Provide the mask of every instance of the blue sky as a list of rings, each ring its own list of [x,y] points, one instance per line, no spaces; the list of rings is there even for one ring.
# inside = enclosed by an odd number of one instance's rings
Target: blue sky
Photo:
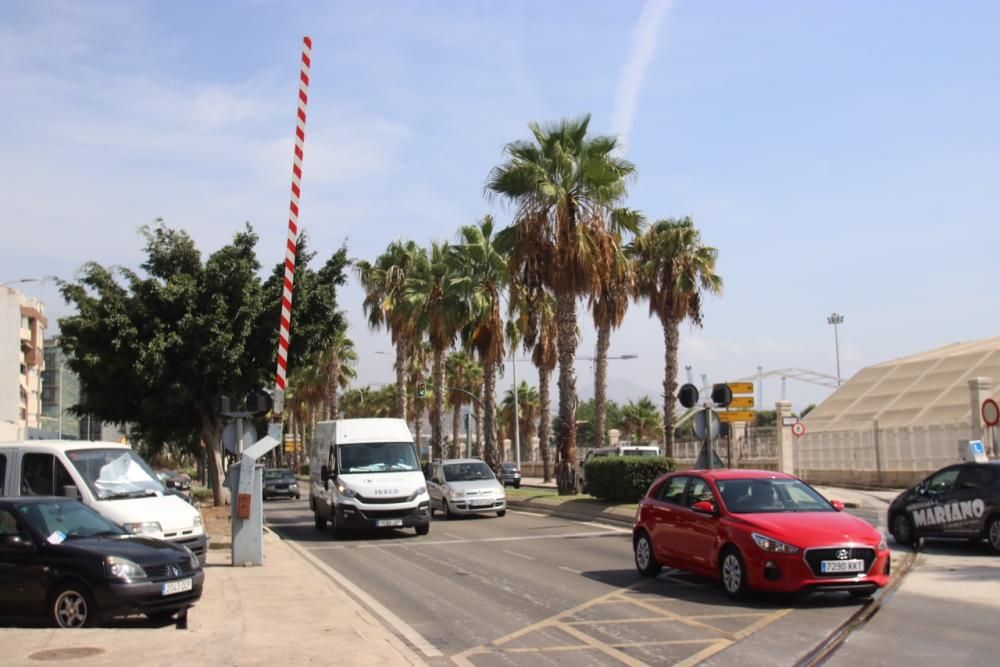
[[[639,170],[628,203],[653,219],[690,214],[719,254],[726,294],[706,303],[705,329],[682,329],[681,364],[720,382],[788,366],[835,373],[831,311],[841,312],[841,367],[845,377],[872,363],[959,341],[998,335],[999,299],[993,286],[1000,173],[1000,43],[995,38],[1000,6],[989,2],[459,2],[7,2],[0,5],[0,213],[4,231],[0,281],[52,274],[70,278],[88,260],[135,267],[142,259],[137,227],[158,217],[189,231],[206,254],[221,246],[248,219],[260,235],[259,256],[267,267],[281,260],[285,235],[299,50],[305,33],[315,41],[301,220],[314,248],[326,255],[346,240],[351,256],[372,258],[394,239],[451,240],[458,228],[492,211],[504,223],[511,212],[482,198],[483,183],[507,141],[528,137],[527,124],[590,112],[596,132],[627,133],[628,154]],[[611,362],[610,381],[620,398],[661,391],[663,334],[640,303],[612,339],[612,354],[638,353],[637,361]],[[374,384],[392,379],[388,337],[365,328],[354,281],[341,296],[361,355],[360,378]],[[829,390],[789,380],[788,397],[798,406],[823,399]],[[24,292],[44,298],[53,319],[67,311],[50,284],[25,283]],[[592,351],[594,337],[581,307],[582,356]],[[578,385],[585,396],[592,385],[588,363],[578,364]],[[779,399],[780,381],[765,383],[764,403]]]

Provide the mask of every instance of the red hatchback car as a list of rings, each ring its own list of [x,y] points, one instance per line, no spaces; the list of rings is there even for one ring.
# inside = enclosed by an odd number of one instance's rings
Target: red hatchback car
[[[806,483],[793,476],[772,471],[721,469],[670,473],[656,480],[640,503],[632,531],[636,567],[643,576],[655,577],[665,565],[719,578],[730,597],[743,597],[751,590],[786,592],[815,591],[847,591],[856,597],[867,597],[889,582],[890,555],[884,536],[866,521],[842,512],[843,504],[827,500]]]

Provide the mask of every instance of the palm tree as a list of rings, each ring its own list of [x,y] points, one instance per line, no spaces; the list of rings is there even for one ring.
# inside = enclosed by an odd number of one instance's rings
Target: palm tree
[[[534,141],[516,141],[505,146],[506,161],[491,171],[486,188],[489,196],[502,196],[517,207],[514,223],[502,232],[497,244],[510,254],[509,271],[512,282],[530,290],[547,289],[555,295],[557,306],[559,384],[559,458],[557,476],[560,494],[577,492],[575,406],[577,401],[574,368],[577,343],[577,299],[598,290],[611,269],[615,252],[608,256],[605,237],[626,231],[638,233],[641,223],[639,214],[619,207],[627,195],[627,183],[636,171],[631,163],[615,155],[617,141],[614,137],[587,136],[590,115],[577,120],[565,120],[550,126],[529,125]]]
[[[662,324],[665,343],[664,399],[662,432],[665,455],[673,457],[673,452],[678,363],[679,329],[681,322],[688,319],[698,326],[702,326],[702,293],[721,294],[723,279],[716,273],[717,249],[702,244],[700,234],[690,217],[681,220],[667,219],[658,221],[636,240],[630,250],[636,261],[638,295],[649,299],[650,316],[656,315]]]
[[[536,421],[538,416],[540,400],[538,390],[523,381],[517,386],[517,406],[518,418],[515,420],[514,392],[513,387],[507,391],[501,406],[501,410],[505,424],[505,431],[514,441],[515,422],[518,421],[518,440],[520,444],[520,459],[524,460],[528,458],[526,451],[531,438],[537,431]]]
[[[467,370],[466,375],[466,388],[479,399],[473,402],[473,412],[475,423],[476,456],[480,458],[485,458],[484,452],[483,417],[484,417],[483,402],[484,370],[481,364],[473,361]]]
[[[368,316],[370,326],[374,331],[384,326],[389,330],[396,352],[394,367],[396,374],[395,416],[405,419],[406,397],[405,371],[406,367],[406,354],[411,340],[416,334],[414,319],[405,307],[405,293],[409,275],[413,268],[425,258],[425,251],[411,241],[395,241],[390,243],[385,252],[372,263],[362,260],[355,260],[354,265],[365,293],[363,308]]]
[[[557,358],[556,348],[557,332],[555,314],[556,308],[554,296],[544,290],[538,290],[532,293],[524,290],[515,290],[513,301],[515,313],[515,326],[526,350],[531,352],[533,362],[539,373],[539,399],[538,430],[543,466],[543,481],[548,482],[551,478],[551,409],[549,391],[551,373],[556,368]]]
[[[607,361],[611,330],[620,326],[627,311],[629,300],[633,297],[635,286],[635,277],[632,264],[622,248],[621,241],[617,235],[609,235],[602,239],[606,245],[605,253],[613,258],[609,272],[601,277],[600,286],[590,297],[590,306],[597,334],[595,361],[595,401],[596,407],[594,429],[595,441],[591,446],[600,447],[605,444],[607,432],[606,424],[607,408]]]
[[[445,362],[447,383],[448,387],[466,388],[466,373],[471,361],[466,353],[457,351],[448,355]],[[467,396],[461,392],[448,390],[447,399],[452,408],[452,437],[448,455],[450,459],[458,456],[460,435],[461,409],[468,401]]]
[[[297,367],[289,378],[289,391],[287,399],[289,418],[289,431],[293,436],[293,450],[291,467],[295,470],[300,469],[305,451],[305,443],[309,442],[310,437],[317,413],[322,407],[325,396],[326,382],[318,365],[314,363],[306,363]]]
[[[622,410],[622,421],[623,437],[631,439],[634,443],[643,442],[656,438],[662,432],[662,421],[652,400],[648,397],[644,397],[637,403],[630,401]]]
[[[410,387],[416,387],[420,382],[425,382],[428,364],[428,360],[431,355],[430,345],[426,341],[413,339],[407,355],[406,380]],[[418,396],[415,391],[408,394],[409,402],[407,413],[414,425],[414,434],[421,457],[423,451],[422,434],[423,418],[426,407],[427,398]]]
[[[444,386],[445,382],[444,353],[453,346],[461,327],[465,321],[465,305],[455,284],[457,277],[449,243],[432,243],[431,252],[413,267],[406,290],[406,311],[415,319],[417,331],[426,332],[432,349],[432,365],[434,392],[431,416],[432,456],[441,459],[443,439]]]
[[[506,259],[497,248],[494,233],[494,221],[492,215],[486,215],[477,225],[463,226],[459,233],[460,244],[453,248],[453,261],[461,270],[456,282],[466,302],[467,323],[462,333],[463,341],[476,352],[483,369],[483,429],[485,441],[485,462],[498,473],[500,461],[497,447],[495,386],[497,369],[503,362],[505,354],[504,322],[501,313],[502,290],[507,286]]]
[[[324,412],[324,419],[335,419],[339,416],[338,401],[338,390],[346,389],[357,376],[354,366],[357,362],[358,356],[355,350],[353,341],[347,337],[345,332],[338,332],[329,348],[321,355],[319,365],[323,370],[323,379],[325,383]]]

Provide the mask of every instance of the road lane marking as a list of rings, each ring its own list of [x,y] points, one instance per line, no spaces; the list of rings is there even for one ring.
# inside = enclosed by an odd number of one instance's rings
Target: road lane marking
[[[413,646],[429,657],[443,657],[442,653],[412,627],[391,611],[361,589],[347,578],[319,559],[307,550],[300,547],[293,541],[286,540],[283,542],[294,550],[342,588],[349,592],[400,634]]]
[[[611,645],[607,644],[576,628],[565,624],[560,624],[558,627],[564,632],[574,637],[593,648],[631,667],[645,667],[646,664],[619,650]]]
[[[539,513],[522,510],[509,509],[508,511],[512,513],[528,516],[537,517],[546,517],[551,516],[543,513]]]
[[[562,566],[558,566],[558,569],[577,575],[581,575],[583,571],[576,570],[568,567]]]
[[[573,539],[591,537],[622,537],[622,533],[604,530],[599,532],[582,532],[576,533],[517,536],[504,536],[500,537],[436,540],[430,540],[415,538],[409,538],[404,540],[369,543],[331,544],[319,544],[309,548],[313,550],[326,549],[344,549],[348,548],[367,549],[398,547],[417,547],[462,544],[508,542],[559,539]]]
[[[503,552],[520,558],[533,561],[536,560],[535,558],[527,555],[512,551],[507,550],[503,550]]]
[[[465,538],[464,537],[460,535],[453,533],[445,532],[444,535],[457,540],[461,540]]]

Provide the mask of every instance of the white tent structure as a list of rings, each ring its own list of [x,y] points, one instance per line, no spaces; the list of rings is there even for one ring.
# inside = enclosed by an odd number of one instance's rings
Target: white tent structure
[[[983,439],[989,451],[995,452],[993,429],[983,428],[980,410],[983,399],[1000,396],[1000,383],[993,385],[992,378],[1000,378],[1000,337],[959,343],[868,367],[859,372],[804,418],[807,433],[795,444],[795,465],[798,472],[811,482],[889,486],[902,486],[920,480],[930,472],[959,459],[958,444],[960,440]]]

